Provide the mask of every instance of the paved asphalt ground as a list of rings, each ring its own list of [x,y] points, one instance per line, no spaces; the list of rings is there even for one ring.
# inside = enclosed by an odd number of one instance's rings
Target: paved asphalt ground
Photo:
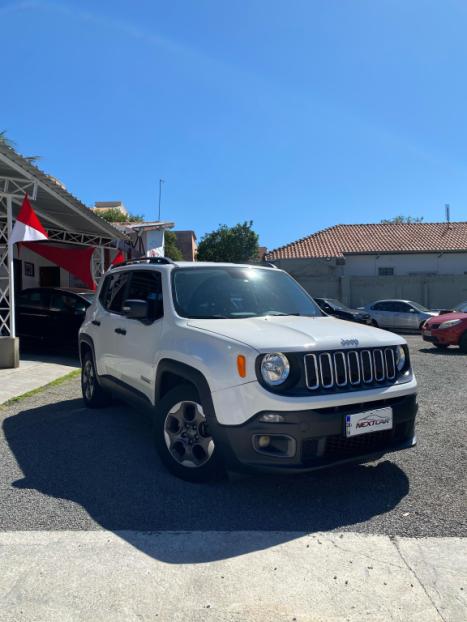
[[[259,531],[270,533],[270,546],[295,538],[293,532],[312,534],[319,531],[347,531],[395,536],[466,536],[467,357],[456,349],[440,352],[423,343],[419,336],[409,336],[412,358],[419,384],[418,444],[415,449],[391,455],[371,465],[347,467],[298,477],[257,476],[240,478],[209,485],[191,485],[173,478],[162,467],[152,445],[150,423],[143,415],[121,404],[101,411],[89,411],[83,408],[78,379],[74,379],[0,410],[0,531],[55,530],[207,531]],[[251,550],[253,539],[236,543],[236,555]],[[195,561],[177,551],[177,562],[203,561],[201,553]]]

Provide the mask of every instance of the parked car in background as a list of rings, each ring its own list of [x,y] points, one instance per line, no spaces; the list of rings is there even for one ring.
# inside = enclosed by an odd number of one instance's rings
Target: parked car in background
[[[459,346],[462,352],[467,353],[467,311],[465,312],[455,312],[444,314],[426,321],[422,329],[422,336],[425,341],[433,343],[434,346],[441,349],[446,349],[449,345]]]
[[[390,299],[375,301],[363,307],[371,316],[373,325],[379,327],[400,330],[414,331],[421,330],[423,324],[429,319],[438,315],[436,312],[430,310],[418,303],[409,300]]]
[[[454,312],[460,312],[467,313],[467,301],[463,301],[465,302],[460,303],[451,309],[451,308],[434,309],[433,311],[438,311],[438,315],[446,314]]]
[[[77,347],[79,329],[84,319],[86,310],[90,305],[94,297],[94,292],[87,290],[64,288],[31,288],[22,291],[16,298],[16,333],[21,339],[62,346],[67,349]]]
[[[314,298],[314,299],[322,310],[329,315],[331,315],[340,319],[358,322],[358,323],[369,324],[371,323],[371,316],[366,312],[350,308],[345,305],[337,299],[327,298]]]

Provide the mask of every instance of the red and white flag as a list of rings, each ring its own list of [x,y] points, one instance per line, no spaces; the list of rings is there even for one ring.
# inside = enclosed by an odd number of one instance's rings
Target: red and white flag
[[[17,217],[16,222],[12,230],[10,238],[10,244],[13,245],[14,243],[26,241],[38,241],[48,239],[48,236],[37,216],[33,210],[29,201],[28,195],[26,194],[23,201],[21,209]]]

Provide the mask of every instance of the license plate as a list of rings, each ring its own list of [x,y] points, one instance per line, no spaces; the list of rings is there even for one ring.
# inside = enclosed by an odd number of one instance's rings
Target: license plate
[[[424,330],[423,333],[423,335],[427,336],[431,336],[431,334],[432,334],[430,330]]]
[[[393,415],[391,407],[384,407],[386,408],[377,409],[349,415],[346,415],[346,437],[350,437],[378,431],[389,430],[393,428]]]

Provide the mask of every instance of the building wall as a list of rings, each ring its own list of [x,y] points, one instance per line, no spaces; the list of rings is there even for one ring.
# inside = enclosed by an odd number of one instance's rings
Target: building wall
[[[281,260],[274,263],[291,274],[310,294],[319,297],[335,297],[355,308],[377,299],[386,298],[395,298],[412,299],[433,308],[449,307],[467,299],[467,275],[460,271],[467,254],[446,254],[447,260],[440,268],[444,271],[434,275],[424,274],[415,267],[421,266],[429,273],[425,259],[423,264],[411,255],[404,267],[403,259],[398,260],[397,266],[401,271],[405,269],[407,273],[401,274],[396,272],[395,276],[376,276],[374,268],[376,258],[372,256],[352,257],[350,265],[353,273],[348,273],[349,263],[339,266],[335,259],[329,261],[321,259]],[[448,274],[448,265],[453,272]],[[385,267],[391,266],[386,262]]]
[[[195,261],[197,247],[196,242],[196,237],[194,231],[189,230],[185,231],[179,230],[181,231],[173,231],[176,237],[176,242],[177,246],[180,250],[185,261]]]
[[[394,275],[407,275],[420,273],[431,274],[444,274],[449,275],[462,274],[467,274],[467,253],[433,253],[429,254],[393,254],[371,255],[347,255],[345,259],[345,275],[352,276],[378,276],[378,268],[385,267],[394,268]]]
[[[21,266],[22,272],[22,288],[38,287],[40,283],[39,284],[40,267],[56,267],[56,264],[40,256],[29,249],[22,247],[18,250],[18,245],[15,245],[14,257],[22,262]],[[60,268],[60,287],[68,287],[72,286],[70,283],[71,274],[62,268]],[[33,277],[25,275],[25,261],[34,264],[34,275]]]

